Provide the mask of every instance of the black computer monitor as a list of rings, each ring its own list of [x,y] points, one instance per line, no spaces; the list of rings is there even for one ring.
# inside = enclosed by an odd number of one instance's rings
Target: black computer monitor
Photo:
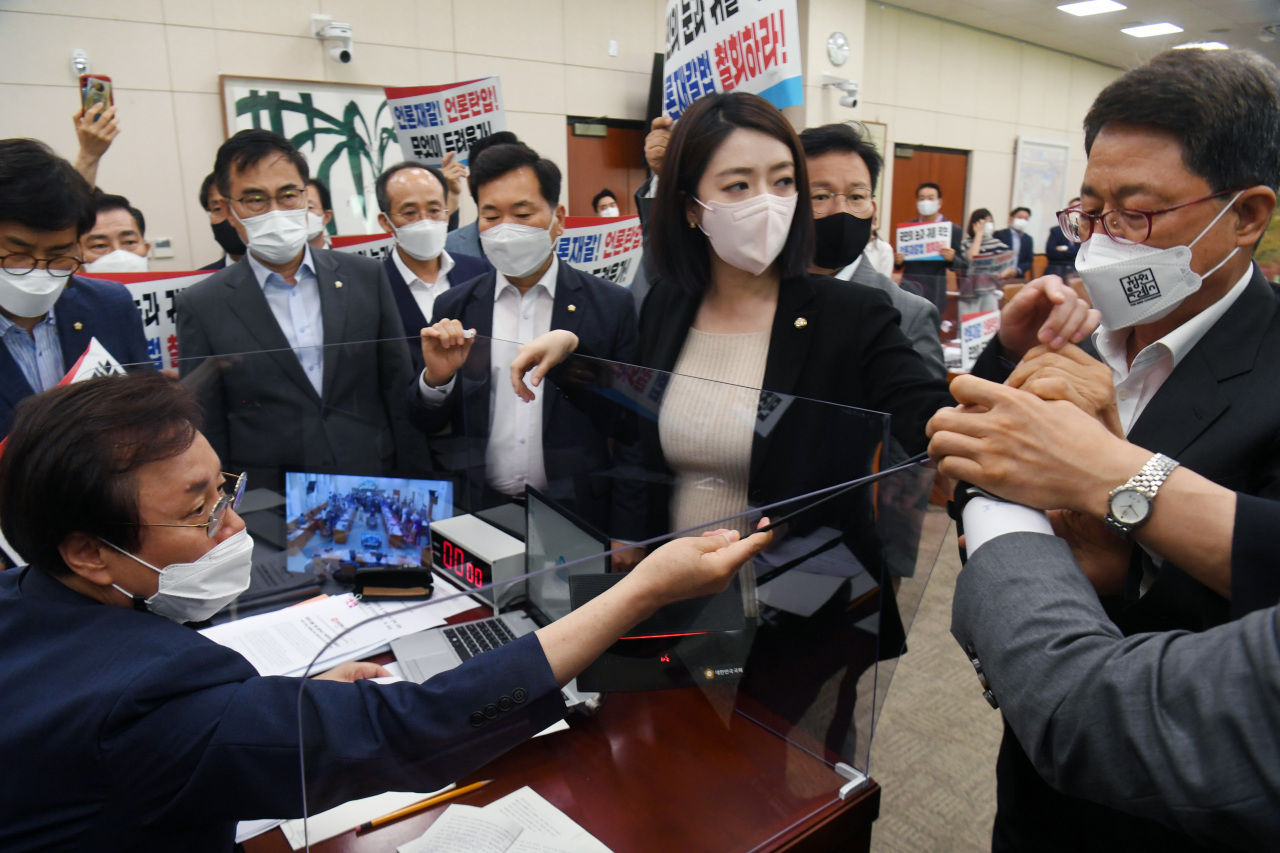
[[[526,592],[529,604],[547,621],[553,621],[567,615],[571,609],[569,575],[608,573],[610,540],[535,488],[527,487],[526,492],[526,571],[529,575]],[[585,558],[591,558],[563,570],[550,571],[535,577],[533,573],[554,565],[564,565]]]

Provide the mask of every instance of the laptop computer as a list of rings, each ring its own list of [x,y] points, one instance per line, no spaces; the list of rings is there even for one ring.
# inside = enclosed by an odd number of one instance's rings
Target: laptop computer
[[[530,574],[551,566],[568,564],[583,558],[584,563],[527,578],[528,612],[505,613],[495,617],[431,629],[391,641],[391,647],[407,679],[420,683],[488,650],[512,641],[567,614],[571,609],[569,575],[607,573],[609,569],[609,540],[536,489],[529,486],[526,490],[525,517],[526,572]],[[591,713],[598,705],[598,694],[579,691],[574,680],[561,691],[569,709]]]

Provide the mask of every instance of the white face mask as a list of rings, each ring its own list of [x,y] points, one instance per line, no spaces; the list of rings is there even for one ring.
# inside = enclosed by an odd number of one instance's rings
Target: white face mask
[[[601,217],[615,217],[619,216],[619,208],[616,206],[607,206],[600,209],[598,215]]]
[[[1202,286],[1203,280],[1227,263],[1239,249],[1238,245],[1220,262],[1202,275],[1191,270],[1192,247],[1213,227],[1239,196],[1238,192],[1232,199],[1189,245],[1160,249],[1143,245],[1116,242],[1103,232],[1081,243],[1075,265],[1093,305],[1100,311],[1103,328],[1117,330],[1161,319],[1176,309]]]
[[[131,273],[149,271],[148,258],[124,249],[117,249],[85,265],[84,269],[88,272]]]
[[[253,540],[245,528],[219,544],[194,562],[172,564],[162,569],[152,565],[111,543],[103,540],[110,547],[160,574],[158,592],[145,600],[112,583],[114,588],[133,599],[136,609],[144,609],[177,622],[199,622],[209,618],[235,599],[248,588],[251,579]]]
[[[940,200],[935,199],[917,200],[917,209],[920,216],[927,217],[934,215],[940,210]]]
[[[994,234],[995,229],[994,222],[988,221],[983,224],[983,236],[989,238]]]
[[[714,201],[707,203],[695,199],[705,210],[699,227],[708,238],[715,253],[728,264],[757,276],[769,268],[782,250],[788,236],[797,205],[798,195],[781,196],[765,192],[740,202],[728,203]]]
[[[1023,218],[1016,218],[1011,221],[1011,227],[1016,231],[1023,232],[1027,226],[1028,220]]]
[[[308,211],[303,208],[295,210],[272,210],[256,216],[240,219],[246,230],[248,248],[260,259],[268,263],[283,264],[295,259],[303,249],[308,239]]]
[[[324,217],[308,210],[306,218],[307,222],[307,241],[313,240],[320,236],[325,230],[325,226]]]
[[[486,258],[506,277],[524,277],[536,272],[552,253],[552,243],[549,230],[521,224],[502,223],[479,233]]]
[[[448,230],[448,222],[429,219],[420,219],[397,229],[393,224],[392,229],[398,244],[410,256],[421,261],[431,260],[439,256],[444,247]]]
[[[65,289],[70,278],[55,276],[45,269],[37,268],[24,275],[19,275],[0,269],[0,307],[14,316],[28,318],[41,317],[51,309]]]

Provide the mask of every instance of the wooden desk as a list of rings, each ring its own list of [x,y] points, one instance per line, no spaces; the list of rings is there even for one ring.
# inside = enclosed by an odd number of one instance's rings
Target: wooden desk
[[[837,797],[844,780],[825,762],[740,713],[731,714],[727,725],[697,687],[683,690],[610,695],[596,717],[571,719],[570,730],[527,741],[457,784],[493,778],[493,785],[453,801],[481,807],[527,784],[617,853],[676,850],[700,853],[739,853],[752,850],[825,851],[869,851],[872,824],[879,814],[880,789],[873,780],[846,802]],[[351,832],[311,847],[317,853],[359,853],[390,850],[422,834],[448,806],[444,805],[361,835]],[[286,853],[291,849],[279,829],[244,843],[245,853]],[[470,611],[448,621],[466,621],[482,611]]]

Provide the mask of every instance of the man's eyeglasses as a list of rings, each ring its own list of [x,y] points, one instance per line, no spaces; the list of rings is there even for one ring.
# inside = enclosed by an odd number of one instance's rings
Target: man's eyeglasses
[[[836,212],[841,205],[852,214],[861,218],[866,218],[872,214],[874,206],[872,198],[868,195],[856,194],[834,193],[823,190],[811,193],[811,202],[815,213],[826,214]]]
[[[27,254],[9,254],[0,259],[0,266],[5,272],[19,276],[28,274],[42,265],[48,270],[51,275],[58,277],[68,277],[74,274],[82,265],[82,261],[78,258],[71,256],[62,256],[47,260],[39,259]]]
[[[264,213],[271,209],[273,199],[277,208],[288,210],[296,210],[306,207],[306,199],[304,191],[293,189],[285,189],[273,196],[262,193],[250,193],[233,200],[241,204],[249,213],[256,214]]]
[[[228,509],[237,509],[243,495],[248,474],[244,473],[237,476],[223,472],[224,476],[236,479],[236,485],[231,496],[225,494],[218,499],[211,511],[209,519],[205,523],[193,524],[151,523],[138,523],[139,526],[157,526],[195,528],[206,528],[207,538],[214,538],[219,530]]]
[[[1118,243],[1142,244],[1151,236],[1152,220],[1156,216],[1236,192],[1239,188],[1230,188],[1190,201],[1158,210],[1116,209],[1098,214],[1088,214],[1077,206],[1057,212],[1058,223],[1067,239],[1077,244],[1090,238],[1100,222],[1105,233]]]

